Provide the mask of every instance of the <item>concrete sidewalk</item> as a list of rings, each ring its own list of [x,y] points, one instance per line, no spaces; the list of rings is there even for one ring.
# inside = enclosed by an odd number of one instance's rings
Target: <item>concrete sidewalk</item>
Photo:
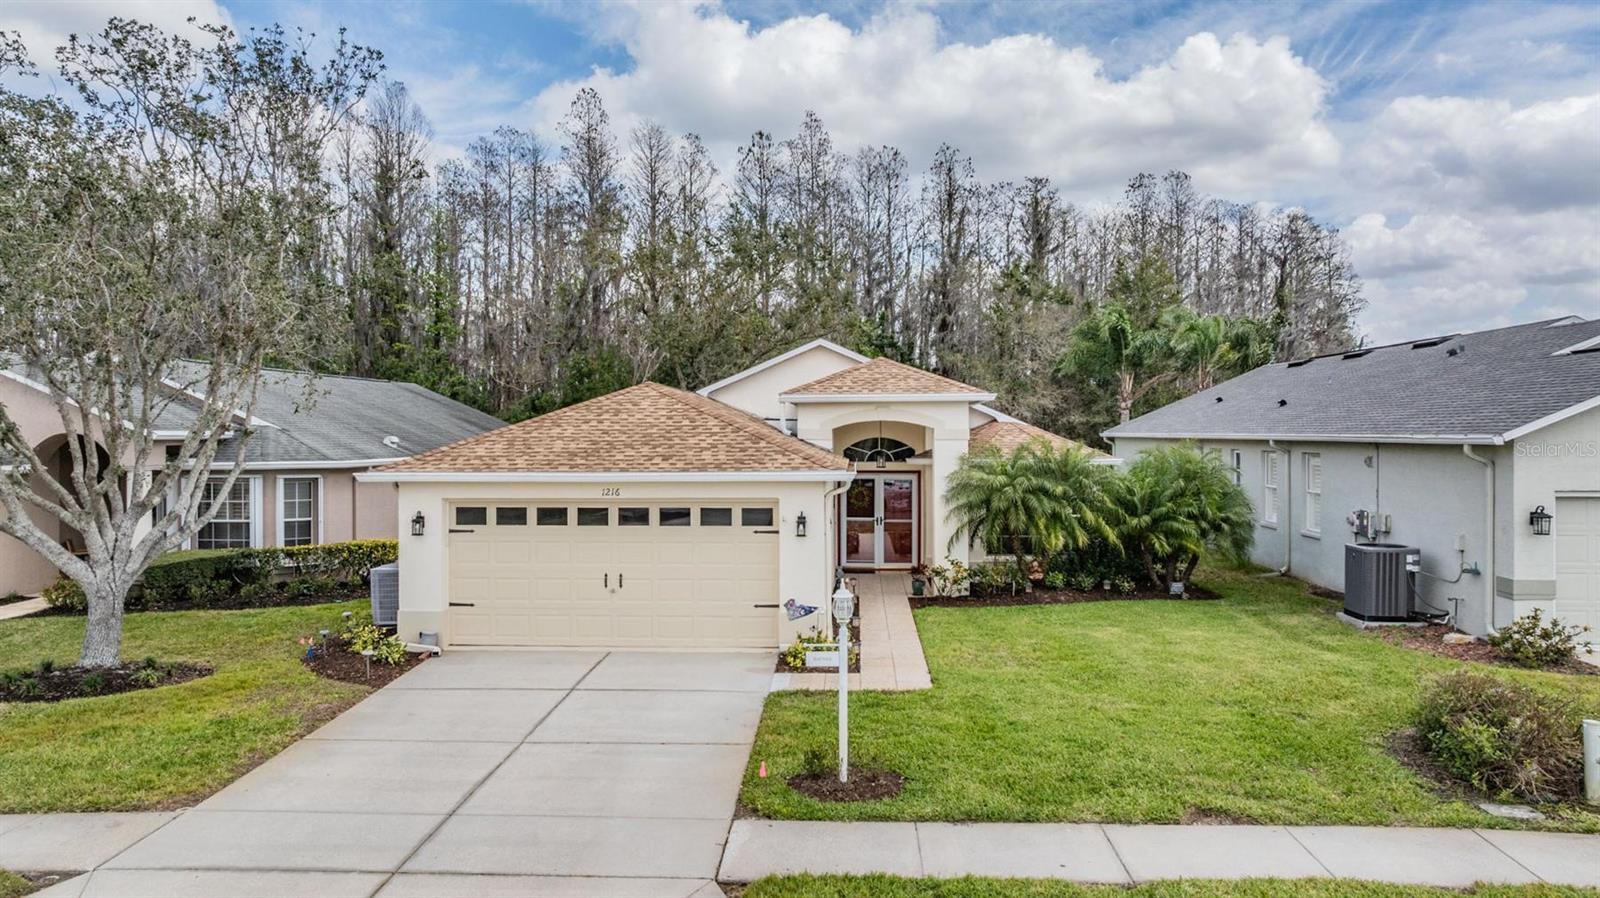
[[[770,874],[871,874],[943,878],[971,876],[1067,879],[1084,882],[1130,884],[1162,879],[1335,878],[1461,888],[1477,883],[1545,883],[1600,887],[1600,836],[1526,831],[1376,827],[1045,824],[861,823],[737,820],[730,833],[719,874],[721,882],[748,882]]]
[[[0,606],[0,620],[20,618],[49,609],[48,603],[42,598],[36,597]]]

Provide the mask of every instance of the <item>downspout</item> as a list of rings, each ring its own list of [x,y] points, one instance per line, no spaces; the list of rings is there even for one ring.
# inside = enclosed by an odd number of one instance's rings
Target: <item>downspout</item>
[[[1477,454],[1470,444],[1462,443],[1463,455],[1483,466],[1485,478],[1485,534],[1487,553],[1483,567],[1485,586],[1485,605],[1483,615],[1484,634],[1495,633],[1494,620],[1496,539],[1495,520],[1496,489],[1495,466],[1493,460]]]
[[[1293,529],[1291,525],[1293,516],[1292,503],[1292,455],[1290,449],[1281,446],[1273,439],[1267,439],[1269,447],[1283,456],[1283,478],[1279,487],[1280,517],[1278,524],[1283,531],[1285,552],[1283,566],[1278,569],[1279,575],[1290,575],[1292,565]]]
[[[829,542],[827,550],[830,556],[838,549],[839,537],[837,530],[838,522],[834,499],[848,489],[853,481],[856,473],[856,465],[852,462],[849,472],[849,478],[838,482],[837,486],[824,492],[825,534]],[[832,616],[825,601],[824,614],[825,627],[829,639],[834,638]],[[836,563],[835,568],[835,581],[840,567]],[[832,586],[837,587],[837,581]]]

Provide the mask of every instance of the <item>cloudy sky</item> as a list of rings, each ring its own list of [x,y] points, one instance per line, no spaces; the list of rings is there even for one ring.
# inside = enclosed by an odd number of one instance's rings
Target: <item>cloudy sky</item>
[[[1085,204],[1112,201],[1137,171],[1188,170],[1203,190],[1232,199],[1299,206],[1344,229],[1371,305],[1360,322],[1369,339],[1380,342],[1576,313],[1600,318],[1600,4],[1512,2],[1323,2],[1227,3],[1179,0],[1048,3],[817,2],[795,1],[617,4],[137,0],[9,0],[0,6],[0,29],[19,29],[40,60],[71,31],[93,31],[113,12],[181,28],[189,15],[242,27],[278,21],[328,35],[345,25],[354,41],[384,50],[389,75],[406,83],[435,126],[437,156],[449,156],[501,123],[533,128],[547,136],[579,86],[597,87],[621,131],[644,118],[701,135],[723,161],[756,128],[791,134],[806,109],[818,111],[843,149],[876,142],[898,145],[920,169],[941,140],[972,153],[984,178],[1049,175],[1068,197]]]

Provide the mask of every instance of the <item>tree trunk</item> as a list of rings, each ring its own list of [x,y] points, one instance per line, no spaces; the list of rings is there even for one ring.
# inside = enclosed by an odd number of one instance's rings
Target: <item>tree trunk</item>
[[[1195,554],[1190,556],[1184,567],[1183,580],[1186,584],[1190,582],[1194,571],[1199,560],[1199,555]]]
[[[85,668],[100,668],[113,667],[120,663],[120,651],[122,636],[122,627],[128,584],[114,581],[97,583],[92,587],[85,587],[87,602],[87,623],[83,647],[77,666]]]

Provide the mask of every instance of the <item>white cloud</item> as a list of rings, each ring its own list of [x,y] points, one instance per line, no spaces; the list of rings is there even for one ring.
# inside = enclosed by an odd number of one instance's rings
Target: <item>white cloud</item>
[[[201,24],[229,24],[232,20],[215,0],[74,0],[8,0],[0,6],[0,31],[19,31],[33,60],[43,72],[54,72],[54,49],[65,44],[70,34],[90,35],[99,32],[112,16],[136,19],[176,33],[189,33],[192,29],[186,22],[191,15]]]
[[[1600,205],[1600,93],[1529,104],[1520,108],[1502,100],[1449,97],[1407,97],[1394,100],[1367,126],[1374,134],[1356,158],[1357,169],[1370,184],[1438,199],[1446,197],[1465,204],[1530,211]]]
[[[584,78],[551,84],[533,101],[535,120],[553,127],[580,86],[596,87],[622,130],[648,117],[674,130],[698,132],[726,159],[757,128],[786,136],[809,108],[819,113],[842,149],[889,142],[904,149],[914,164],[924,164],[941,141],[950,141],[975,156],[986,178],[1049,175],[1074,194],[1100,195],[1119,188],[1134,172],[1184,167],[1212,191],[1253,191],[1333,167],[1340,149],[1324,122],[1326,84],[1279,38],[1189,36],[1170,56],[1120,80],[1108,77],[1096,55],[1037,34],[1014,34],[975,44],[942,42],[937,16],[923,9],[890,8],[856,31],[826,15],[792,17],[758,30],[714,7],[656,4],[631,8],[617,34],[635,64],[628,72],[598,70]]]

